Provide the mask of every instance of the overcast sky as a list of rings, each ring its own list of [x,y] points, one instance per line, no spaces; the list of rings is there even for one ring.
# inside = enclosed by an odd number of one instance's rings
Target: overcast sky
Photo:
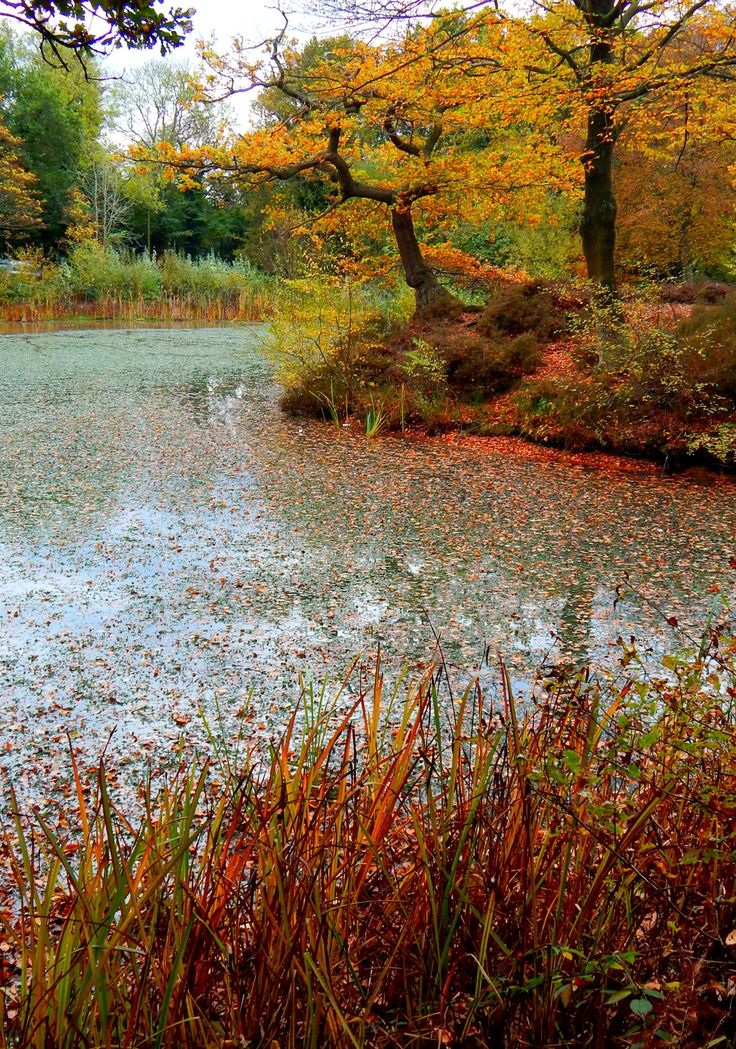
[[[272,0],[167,0],[166,6],[196,7],[192,30],[184,46],[171,53],[172,60],[196,62],[196,41],[203,39],[209,41],[212,37],[220,50],[227,50],[234,36],[242,36],[246,43],[258,43],[282,27],[283,19]],[[157,51],[130,51],[120,49],[103,62],[104,67],[112,75],[124,77],[129,70],[153,57],[160,57]],[[329,31],[315,20],[302,14],[289,16],[290,28],[295,36],[307,39],[314,34]],[[239,95],[232,102],[240,124],[247,121],[249,96]]]

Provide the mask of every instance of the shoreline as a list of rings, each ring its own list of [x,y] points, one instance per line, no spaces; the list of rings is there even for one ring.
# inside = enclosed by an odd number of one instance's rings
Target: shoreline
[[[704,476],[736,480],[736,470],[702,452],[680,457],[677,452],[649,454],[608,449],[604,445],[588,448],[566,448],[562,440],[539,440],[525,433],[492,433],[473,432],[473,419],[455,420],[444,419],[431,428],[415,424],[407,426],[406,430],[389,429],[376,436],[408,439],[414,441],[463,442],[477,448],[500,448],[505,454],[518,453],[527,458],[536,453],[539,458],[560,457],[567,463],[594,469],[610,469],[613,464],[623,472],[637,472],[676,477],[700,473]],[[89,314],[73,314],[41,319],[13,320],[0,316],[0,338],[22,335],[84,331],[207,330],[229,329],[268,324],[268,318],[237,317],[212,319],[195,315],[179,318],[131,317],[119,313],[96,316]],[[362,422],[354,414],[344,428],[354,433],[362,433]],[[483,409],[501,406],[508,400],[505,393],[484,402]],[[333,425],[324,419],[324,425],[331,429]]]

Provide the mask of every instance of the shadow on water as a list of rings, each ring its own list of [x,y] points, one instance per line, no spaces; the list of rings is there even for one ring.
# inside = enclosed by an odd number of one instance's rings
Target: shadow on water
[[[374,441],[280,415],[268,365],[258,352],[259,326],[217,329],[181,329],[20,334],[0,340],[0,597],[5,626],[0,678],[7,699],[4,762],[18,780],[42,770],[48,785],[61,773],[66,728],[92,762],[114,728],[110,753],[121,767],[174,748],[182,734],[196,743],[204,734],[197,710],[222,713],[224,733],[236,733],[251,687],[256,688],[248,736],[254,743],[278,732],[297,697],[296,675],[337,677],[357,652],[374,653],[379,642],[389,671],[430,659],[436,630],[452,672],[462,681],[475,670],[489,686],[496,680],[495,655],[502,652],[520,688],[543,659],[611,663],[619,636],[639,635],[657,652],[673,644],[660,617],[637,598],[613,607],[615,588],[627,571],[639,591],[696,631],[717,591],[733,587],[728,565],[736,532],[736,486],[717,477],[663,479],[654,468],[592,470],[565,458],[481,441],[414,441],[388,437]]]

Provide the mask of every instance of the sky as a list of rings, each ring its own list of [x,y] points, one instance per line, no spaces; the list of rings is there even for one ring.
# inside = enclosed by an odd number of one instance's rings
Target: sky
[[[246,43],[257,43],[274,34],[284,24],[274,0],[166,0],[166,6],[196,7],[193,19],[193,30],[182,47],[171,53],[172,60],[187,61],[194,65],[196,61],[196,41],[214,39],[215,46],[227,51],[233,36],[242,36]],[[103,62],[103,68],[109,75],[125,77],[126,73],[142,63],[160,55],[157,51],[136,51],[119,49]],[[303,14],[289,16],[290,31],[297,37],[307,39],[313,34],[327,31],[314,20]],[[239,95],[232,100],[232,107],[239,125],[247,125],[251,96]]]

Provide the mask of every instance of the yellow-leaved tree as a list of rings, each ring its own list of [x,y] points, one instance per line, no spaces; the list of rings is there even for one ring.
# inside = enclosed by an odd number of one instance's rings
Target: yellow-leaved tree
[[[351,204],[350,220],[365,227],[390,224],[405,280],[414,291],[418,309],[448,296],[422,250],[414,220],[418,208],[432,230],[461,216],[480,223],[511,203],[528,211],[543,203],[552,185],[570,185],[571,165],[552,128],[552,113],[540,100],[538,122],[527,120],[528,84],[525,69],[510,70],[498,57],[507,47],[507,26],[488,17],[470,18],[455,14],[434,21],[425,29],[413,29],[398,42],[372,44],[357,40],[336,40],[333,48],[307,64],[282,30],[256,60],[240,42],[228,56],[203,53],[210,72],[203,88],[212,98],[257,88],[283,103],[271,106],[272,119],[254,131],[211,148],[174,150],[163,146],[159,156],[173,168],[192,173],[202,172],[258,186],[268,181],[306,180],[323,185],[325,206],[321,220],[328,229],[336,210]]]
[[[630,146],[647,141],[652,131],[650,113],[701,80],[710,85],[733,81],[732,69],[736,64],[736,8],[719,0],[526,0],[505,6],[496,0],[467,4],[474,17],[507,27],[504,38],[516,46],[499,49],[497,56],[512,77],[526,69],[529,88],[529,121],[537,128],[546,118],[552,95],[558,99],[557,113],[566,111],[570,127],[582,131],[578,154],[582,173],[581,241],[589,279],[611,293],[616,287],[615,258],[617,223],[617,201],[614,174],[618,145],[625,130]],[[391,24],[403,27],[417,20],[423,25],[444,18],[428,0],[313,0],[330,17],[364,28],[370,23],[384,30]],[[663,153],[663,167],[669,155],[669,145]]]
[[[26,234],[41,226],[41,206],[36,176],[26,169],[19,154],[20,140],[9,132],[4,123],[0,117],[0,235],[4,243],[4,250],[22,240]]]
[[[641,121],[632,136],[623,131],[613,183],[619,206],[619,257],[623,264],[670,275],[678,273],[690,281],[697,271],[721,270],[733,250],[736,197],[733,174],[736,163],[736,110],[733,85],[730,78],[701,78],[682,84],[679,91],[671,91],[648,107],[646,130]]]

